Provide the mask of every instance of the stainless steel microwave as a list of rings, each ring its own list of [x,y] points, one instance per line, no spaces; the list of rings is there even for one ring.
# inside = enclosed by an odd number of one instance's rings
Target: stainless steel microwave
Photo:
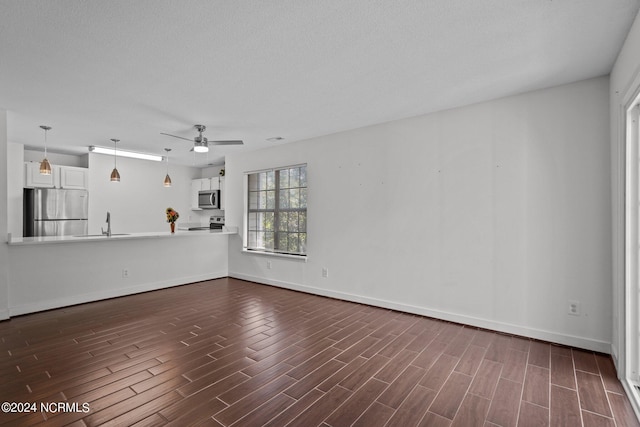
[[[220,190],[207,190],[203,191],[198,191],[198,207],[202,209],[220,209],[219,201],[220,195]]]

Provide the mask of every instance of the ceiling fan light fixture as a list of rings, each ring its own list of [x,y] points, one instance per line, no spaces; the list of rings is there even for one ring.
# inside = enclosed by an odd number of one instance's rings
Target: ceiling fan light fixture
[[[206,129],[206,126],[202,125],[194,125],[195,128],[199,134],[199,135],[192,139],[187,138],[162,132],[160,133],[163,135],[169,136],[171,137],[193,142],[193,147],[189,150],[194,153],[194,163],[195,161],[195,153],[207,153],[209,150],[209,142],[210,142],[214,145],[243,145],[243,140],[214,140],[210,141],[205,137],[204,138],[203,133]]]
[[[194,151],[198,153],[205,153],[209,151],[209,149],[208,145],[206,141],[195,141],[194,144]]]

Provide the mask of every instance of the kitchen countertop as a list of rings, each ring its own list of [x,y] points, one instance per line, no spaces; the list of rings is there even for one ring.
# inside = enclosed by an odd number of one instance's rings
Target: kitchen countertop
[[[188,231],[178,230],[174,233],[166,232],[118,233],[114,233],[109,237],[102,235],[72,236],[19,237],[15,237],[9,234],[7,244],[12,245],[52,244],[69,243],[116,241],[160,238],[180,238],[189,236],[224,235],[237,234],[238,230],[237,227],[226,227],[222,230],[194,230]]]

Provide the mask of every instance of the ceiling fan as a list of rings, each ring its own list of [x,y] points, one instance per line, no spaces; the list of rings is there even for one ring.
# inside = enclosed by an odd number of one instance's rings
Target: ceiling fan
[[[163,135],[170,136],[172,137],[194,142],[194,145],[191,150],[196,152],[203,153],[208,152],[209,148],[209,144],[216,145],[242,145],[244,141],[240,140],[229,140],[209,141],[205,136],[204,138],[203,133],[206,129],[206,126],[197,124],[193,127],[195,127],[199,134],[199,135],[191,139],[165,133],[160,132]]]

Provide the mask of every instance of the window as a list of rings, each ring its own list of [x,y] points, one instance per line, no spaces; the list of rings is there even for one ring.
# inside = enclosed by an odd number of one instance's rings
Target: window
[[[248,173],[248,199],[246,244],[245,249],[266,252],[295,255],[306,256],[307,236],[306,230],[307,216],[307,183],[306,164],[264,171]]]

